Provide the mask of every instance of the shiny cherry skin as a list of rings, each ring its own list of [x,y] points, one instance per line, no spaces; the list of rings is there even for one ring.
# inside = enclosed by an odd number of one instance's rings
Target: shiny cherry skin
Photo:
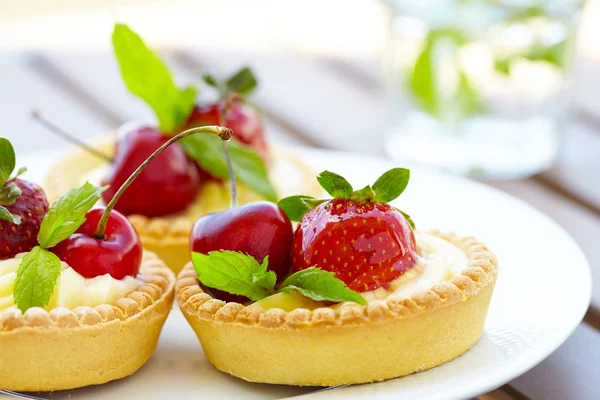
[[[260,263],[268,256],[268,269],[276,273],[279,283],[289,274],[291,263],[291,248],[293,237],[293,229],[289,219],[283,210],[273,203],[265,201],[257,201],[224,211],[205,215],[199,218],[194,225],[190,237],[190,246],[192,251],[207,254],[212,251],[227,250],[240,252],[251,255]],[[216,297],[226,301],[247,302],[247,298],[212,289]]]
[[[199,170],[194,161],[187,156],[179,143],[174,143],[157,156],[140,174],[120,198],[115,209],[126,215],[138,214],[150,217],[158,217],[176,213],[182,211],[194,201],[200,189],[202,181]],[[120,130],[116,148],[116,156],[109,173],[102,181],[102,185],[110,185],[102,195],[104,202],[108,203],[121,186],[141,163],[158,148],[170,139],[155,128],[133,124],[126,124]]]
[[[247,145],[259,154],[263,159],[267,160],[267,148],[262,121],[256,111],[251,107],[240,102],[233,102],[229,108],[225,122],[225,126],[233,130],[234,138]],[[186,127],[191,127],[205,125],[219,125],[222,103],[213,103],[204,105],[195,106],[186,123]]]
[[[104,239],[98,239],[93,236],[96,230],[104,208],[90,210],[86,215],[86,221],[73,235],[58,244],[50,250],[85,278],[92,278],[109,273],[115,279],[121,279],[127,276],[138,276],[143,250],[138,234],[125,216],[114,210],[110,212],[106,227]]]

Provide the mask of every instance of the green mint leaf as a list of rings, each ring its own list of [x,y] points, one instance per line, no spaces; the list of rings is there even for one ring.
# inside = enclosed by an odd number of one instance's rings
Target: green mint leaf
[[[405,218],[408,222],[414,231],[416,228],[416,227],[414,223],[409,214],[406,213],[402,211],[397,208],[395,209],[400,212]]]
[[[5,207],[1,206],[0,207],[0,220],[2,220],[10,222],[15,224],[18,225],[21,223],[22,219],[19,215],[13,214],[8,211]]]
[[[359,190],[355,191],[351,194],[350,198],[358,202],[366,202],[371,201],[375,198],[375,193],[369,184],[363,188]]]
[[[237,252],[231,251],[215,251],[208,254],[208,255],[192,252],[192,260],[199,279],[202,284],[208,287],[224,291],[233,294],[247,297],[254,301],[257,301],[274,293],[274,288],[276,281],[276,274],[272,271],[267,271],[268,260],[266,258],[260,265],[252,256]]]
[[[10,183],[6,186],[0,188],[0,205],[11,205],[21,196],[22,192],[20,188],[15,184]]]
[[[0,137],[0,188],[8,180],[14,169],[16,164],[16,160],[14,148],[9,140],[3,137]]]
[[[15,177],[17,177],[25,173],[26,171],[27,173],[27,167],[20,167],[15,175]]]
[[[322,171],[317,177],[318,182],[323,188],[328,193],[335,198],[348,198],[352,194],[353,190],[352,186],[346,179],[339,175],[335,173],[328,171]]]
[[[296,195],[281,199],[277,204],[287,215],[291,221],[300,221],[304,215],[318,204],[314,205],[314,201],[321,203],[326,200],[318,200],[313,197],[309,196],[301,195]]]
[[[347,288],[344,282],[335,277],[334,273],[322,270],[316,267],[312,267],[297,272],[287,278],[281,285],[279,290],[285,292],[292,290],[296,290],[304,296],[317,301],[324,301],[341,302],[348,301],[357,303],[365,306],[368,302],[358,293]]]
[[[118,61],[122,77],[129,91],[143,100],[153,109],[159,122],[159,126],[162,131],[171,132],[183,123],[191,111],[196,95],[196,88],[190,87],[181,92],[176,86],[173,77],[167,66],[158,55],[148,48],[140,37],[125,24],[115,24],[112,39],[115,55]]]
[[[384,173],[373,185],[372,189],[375,193],[374,200],[387,203],[397,198],[404,191],[408,184],[410,177],[410,170],[403,168],[394,168]]]
[[[249,67],[243,67],[226,81],[225,86],[229,91],[245,95],[249,95],[257,86],[257,81],[255,76]]]
[[[230,141],[227,144],[234,171],[237,179],[251,190],[266,199],[273,202],[277,201],[277,194],[272,184],[269,179],[268,171],[261,157],[249,147],[237,141]],[[197,161],[199,165],[213,176],[224,179],[228,178],[229,174],[223,151],[223,143],[221,139],[210,135],[191,135],[179,141],[188,155]]]
[[[54,254],[37,246],[27,253],[23,258],[19,266],[14,286],[14,296],[15,302],[19,309],[23,312],[32,307],[43,307],[47,305],[52,295],[57,280],[60,275],[61,269],[61,264],[60,259]]]
[[[83,186],[71,189],[54,202],[45,216],[42,221],[38,235],[38,241],[42,248],[49,248],[54,246],[74,233],[86,220],[85,215],[95,204],[100,198],[105,188],[97,187],[87,182]]]

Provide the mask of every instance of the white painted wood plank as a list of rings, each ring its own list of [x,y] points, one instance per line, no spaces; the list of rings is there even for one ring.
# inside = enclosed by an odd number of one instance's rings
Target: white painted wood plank
[[[49,118],[83,137],[88,137],[109,127],[90,114],[75,101],[58,92],[45,81],[31,73],[24,62],[25,54],[6,52],[0,54],[0,72],[2,79],[0,94],[0,119],[3,125],[2,134],[10,139],[15,146],[17,153],[45,149],[62,145],[62,140],[54,136],[38,125],[30,117],[32,108],[38,108]]]
[[[129,93],[122,80],[115,59],[111,53],[103,51],[76,53],[61,51],[44,52],[45,57],[54,65],[65,73],[84,90],[94,96],[104,105],[114,110],[125,120],[136,120],[155,124],[155,118],[150,108],[136,97]],[[292,145],[305,143],[283,131],[275,124],[267,119],[265,123],[265,130],[269,141],[278,144]],[[169,62],[177,83],[182,86],[199,82],[201,73],[194,73],[188,69],[182,68],[175,63]],[[209,91],[207,87],[203,86],[198,101],[207,101],[215,95]]]
[[[600,157],[600,123],[597,130],[589,124],[579,124],[575,125],[567,132],[560,157],[556,167],[542,175],[545,178],[589,204],[600,210]]]
[[[229,74],[242,65],[250,65],[258,76],[260,87],[256,94],[255,101],[292,123],[314,141],[326,147],[376,154],[380,154],[383,148],[384,100],[382,96],[366,96],[360,88],[347,82],[347,77],[336,73],[331,69],[323,68],[322,64],[314,59],[289,54],[275,55],[237,54],[200,51],[190,52],[197,60],[217,75]],[[181,68],[186,67],[180,62]]]
[[[585,324],[581,324],[567,341],[552,355],[530,371],[510,383],[515,388],[526,396],[532,399],[557,400],[571,399],[584,400],[594,400],[600,398],[600,384],[598,380],[600,376],[600,333]]]

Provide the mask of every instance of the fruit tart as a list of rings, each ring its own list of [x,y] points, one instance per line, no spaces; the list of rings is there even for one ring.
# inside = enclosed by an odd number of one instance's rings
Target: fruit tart
[[[152,152],[176,133],[191,127],[207,125],[225,125],[235,132],[234,140],[227,145],[236,171],[235,177],[240,183],[237,197],[241,203],[264,199],[274,201],[279,197],[302,191],[316,195],[321,192],[313,178],[314,174],[296,157],[284,151],[274,151],[266,144],[261,117],[245,100],[256,87],[256,80],[250,69],[244,68],[222,82],[211,76],[205,76],[204,80],[219,92],[219,101],[196,106],[197,89],[191,86],[181,90],[175,84],[171,73],[164,62],[144,44],[140,37],[124,25],[116,24],[112,38],[116,56],[124,82],[130,91],[146,102],[154,111],[159,123],[157,127],[136,123],[128,123],[119,128],[113,137],[95,143],[92,154],[82,149],[67,155],[50,169],[43,185],[51,201],[66,190],[87,181],[109,187],[103,194],[103,201],[107,201],[137,166]],[[154,252],[177,272],[189,261],[187,241],[193,223],[199,216],[227,208],[230,196],[230,186],[225,183],[230,174],[222,152],[222,145],[218,139],[207,135],[196,135],[187,138],[169,148],[145,169],[116,205],[116,209],[128,217],[139,233],[144,246]]]
[[[389,203],[400,195],[408,184],[409,170],[396,168],[383,174],[373,185],[356,190],[340,175],[326,171],[317,176],[319,183],[333,198],[324,200],[303,195],[284,198],[278,204],[256,203],[199,218],[191,234],[192,261],[179,273],[175,296],[185,317],[197,335],[209,361],[219,370],[252,382],[293,385],[328,386],[371,382],[394,378],[429,369],[454,359],[472,347],[481,335],[497,275],[497,259],[487,247],[473,238],[435,231],[417,231],[409,216]],[[290,220],[300,221],[294,232]]]
[[[0,389],[19,391],[44,391],[63,390],[104,383],[134,374],[150,357],[156,346],[161,330],[173,303],[175,279],[173,272],[153,253],[143,249],[138,234],[126,217],[113,209],[120,196],[148,162],[143,163],[124,184],[105,208],[92,209],[106,189],[86,183],[65,193],[49,207],[44,192],[36,185],[20,178],[11,176],[15,167],[14,149],[7,139],[0,138],[0,285]],[[222,128],[208,127],[191,130],[217,132]]]

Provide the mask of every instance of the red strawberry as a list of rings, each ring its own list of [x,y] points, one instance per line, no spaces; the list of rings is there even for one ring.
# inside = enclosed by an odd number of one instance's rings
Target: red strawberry
[[[392,281],[396,279],[415,264],[417,255],[414,234],[408,222],[400,212],[389,205],[381,202],[361,202],[345,199],[334,199],[319,205],[307,213],[302,219],[295,233],[292,252],[294,270],[300,270],[315,266],[335,273],[337,278],[345,282],[350,289],[361,292],[387,286]]]
[[[416,263],[417,256],[413,222],[408,215],[387,203],[398,197],[407,187],[411,172],[404,168],[394,168],[381,175],[373,185],[368,185],[359,190],[354,190],[351,184],[343,177],[330,171],[324,171],[316,178],[322,187],[334,198],[330,200],[320,200],[307,196],[291,196],[280,200],[278,204],[286,213],[291,220],[301,221],[294,235],[292,250],[292,269],[296,271],[316,267],[335,273],[336,277],[346,283],[349,289],[360,292],[373,290],[382,287],[387,289],[392,281],[399,277]]]
[[[245,104],[238,102],[233,102],[228,109],[224,125],[233,130],[235,139],[248,146],[258,153],[266,161],[268,154],[262,121],[256,111],[251,107]],[[219,125],[221,116],[222,102],[195,106],[186,123],[186,127],[200,126],[205,125]]]
[[[22,217],[21,224],[16,224],[10,221],[0,220],[0,259],[10,258],[21,252],[27,252],[37,245],[37,235],[39,231],[41,222],[48,209],[48,202],[42,189],[36,184],[17,178],[15,178],[6,182],[4,186],[15,185],[21,189],[21,196],[14,203],[4,206],[10,213]]]

